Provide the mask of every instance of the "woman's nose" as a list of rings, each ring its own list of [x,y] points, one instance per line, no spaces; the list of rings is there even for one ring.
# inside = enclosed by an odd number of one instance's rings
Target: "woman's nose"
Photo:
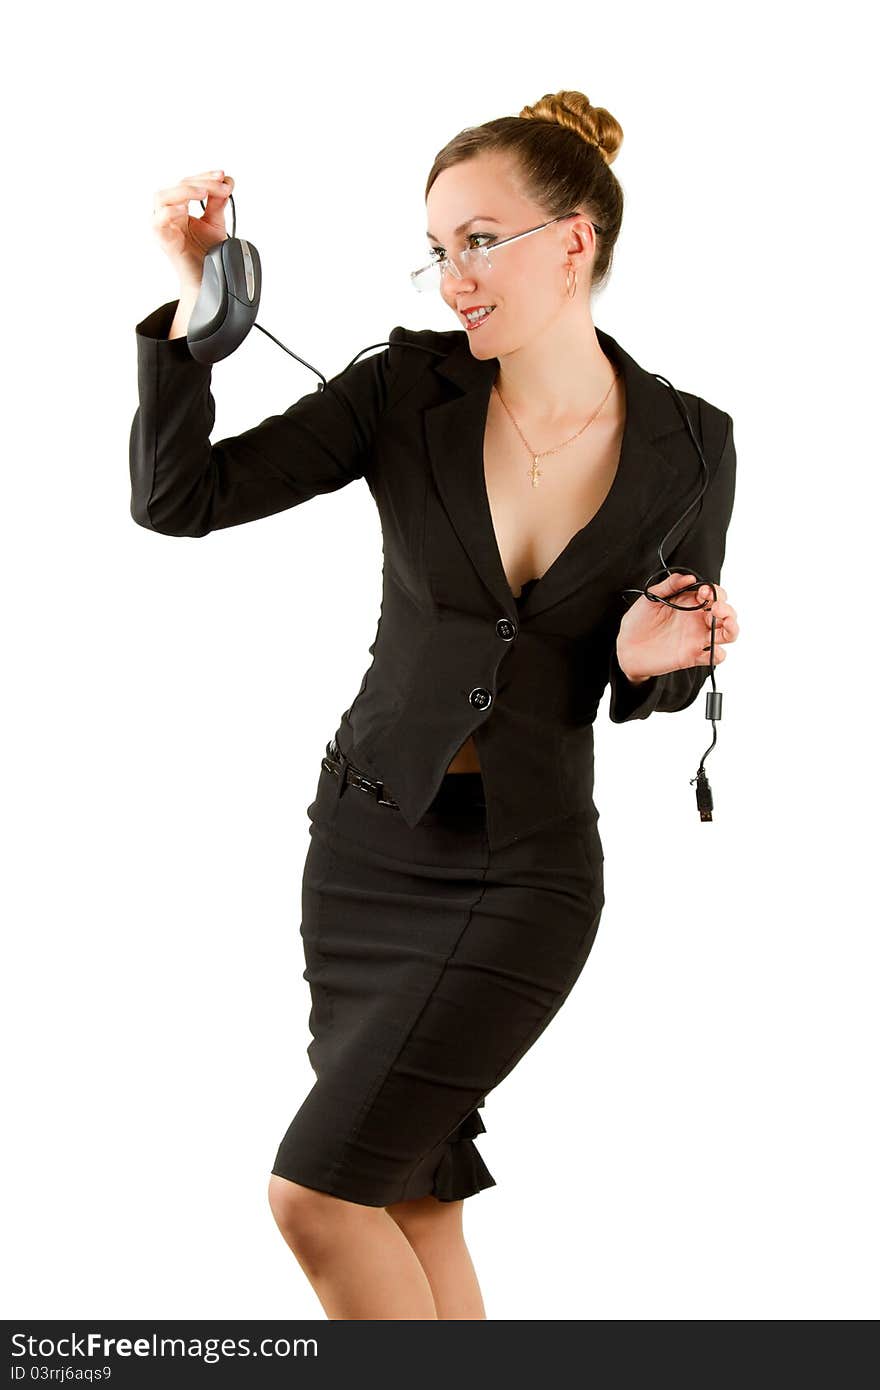
[[[441,288],[443,296],[451,308],[456,308],[458,299],[463,296],[472,294],[476,286],[475,278],[471,275],[456,274],[448,271],[443,274]]]

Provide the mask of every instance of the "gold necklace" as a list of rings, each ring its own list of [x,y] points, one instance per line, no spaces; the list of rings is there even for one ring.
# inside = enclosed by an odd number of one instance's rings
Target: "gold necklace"
[[[555,448],[537,453],[532,449],[519,427],[510,410],[497,387],[493,383],[493,388],[513,423],[533,461],[529,466],[532,488],[538,487],[538,479],[542,475],[538,467],[539,459],[557,452],[579,437],[595,420],[600,413],[618,378],[619,373],[615,371],[611,384],[603,399],[595,413],[577,433]]]

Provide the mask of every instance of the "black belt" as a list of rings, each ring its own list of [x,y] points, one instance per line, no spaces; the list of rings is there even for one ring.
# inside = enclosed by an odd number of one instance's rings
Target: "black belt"
[[[331,739],[326,748],[326,754],[322,759],[322,765],[326,770],[344,778],[340,791],[347,785],[352,785],[373,795],[380,804],[392,807],[398,807],[396,800],[385,795],[383,783],[367,776],[354,767],[340,751],[335,740]]]

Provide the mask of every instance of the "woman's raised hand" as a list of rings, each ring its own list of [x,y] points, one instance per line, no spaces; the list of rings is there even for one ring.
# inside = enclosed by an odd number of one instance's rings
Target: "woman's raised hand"
[[[153,228],[163,252],[168,256],[177,271],[181,286],[200,286],[205,256],[212,247],[227,238],[225,212],[227,200],[234,187],[234,179],[219,169],[188,176],[175,184],[157,191],[154,195]],[[206,211],[199,217],[189,216],[189,203],[207,198]]]

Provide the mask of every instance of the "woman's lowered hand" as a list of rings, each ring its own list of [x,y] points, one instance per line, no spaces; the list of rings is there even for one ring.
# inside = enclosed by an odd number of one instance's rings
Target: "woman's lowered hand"
[[[646,591],[681,605],[676,608],[652,601],[643,595],[634,602],[622,619],[616,645],[617,662],[629,680],[636,683],[676,670],[709,665],[712,617],[716,620],[714,647],[714,665],[726,660],[725,646],[736,640],[739,633],[736,611],[727,600],[726,590],[719,585],[714,585],[717,597],[713,603],[711,586],[702,584],[697,591],[681,592],[696,583],[695,575],[674,573]]]

